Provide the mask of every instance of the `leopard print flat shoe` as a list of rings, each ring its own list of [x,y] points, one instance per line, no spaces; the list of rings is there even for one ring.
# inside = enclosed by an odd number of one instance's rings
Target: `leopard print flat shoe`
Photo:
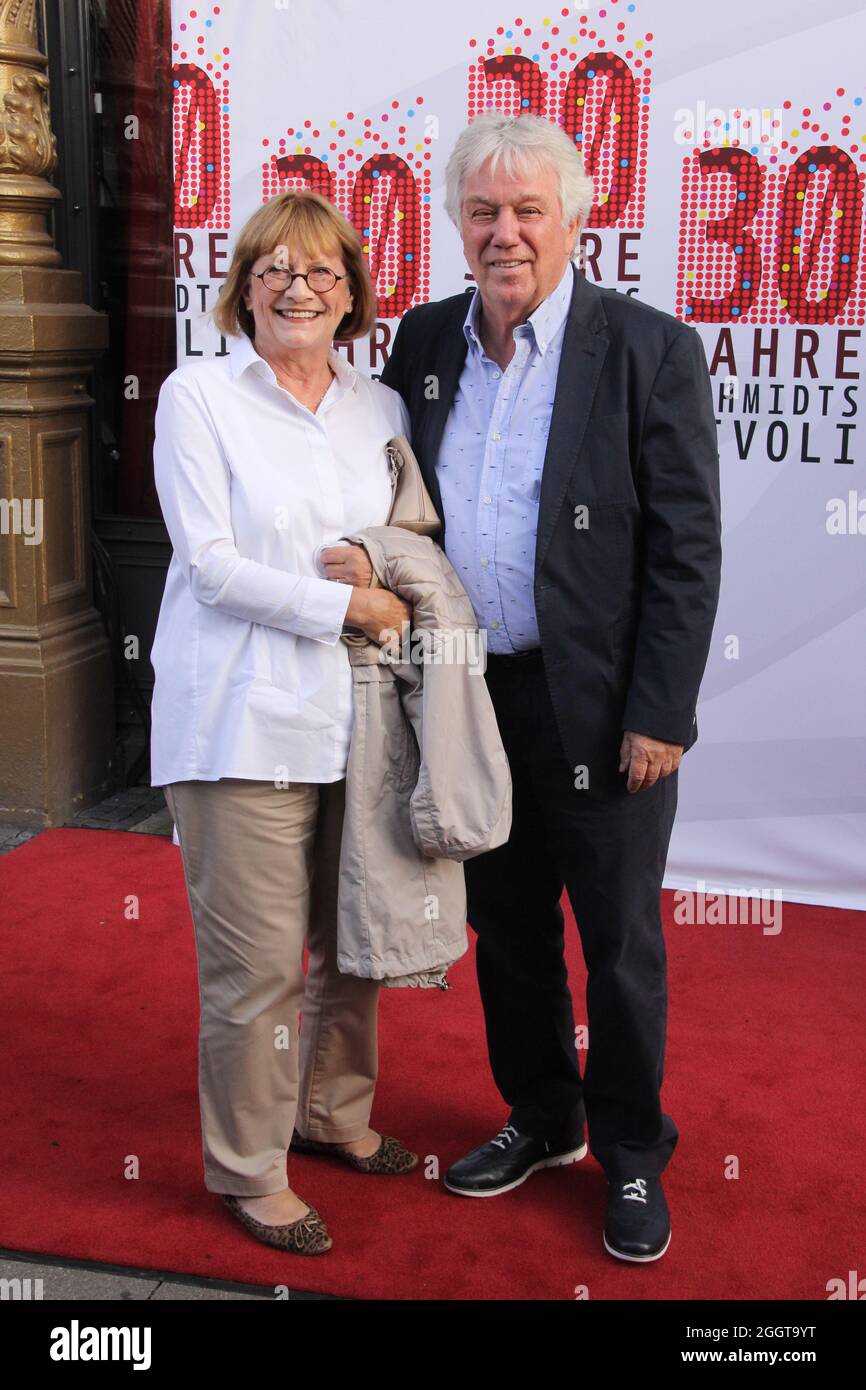
[[[221,1194],[223,1200],[232,1212],[257,1239],[269,1245],[294,1253],[309,1255],[325,1253],[331,1246],[332,1242],[326,1227],[315,1208],[311,1206],[307,1214],[290,1224],[270,1225],[258,1221],[242,1208],[236,1195]]]
[[[338,1145],[304,1138],[295,1131],[290,1146],[291,1150],[301,1153],[330,1156],[363,1173],[385,1175],[399,1175],[413,1170],[419,1163],[419,1156],[409,1151],[396,1138],[382,1135],[380,1145],[374,1154],[367,1157],[360,1157],[349,1152]]]

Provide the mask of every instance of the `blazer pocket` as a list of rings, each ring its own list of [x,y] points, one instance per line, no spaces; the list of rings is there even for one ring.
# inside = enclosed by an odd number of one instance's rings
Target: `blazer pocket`
[[[631,412],[625,411],[597,415],[591,412],[585,435],[585,440],[592,432],[601,431],[609,433],[619,431],[625,425],[627,432],[627,425]]]
[[[636,504],[632,501],[612,501],[595,497],[578,488],[568,493],[568,502],[574,528],[575,553],[604,593],[605,622],[616,622],[622,614],[622,598],[632,582],[636,561]]]
[[[570,485],[569,494],[575,493],[575,502],[582,500],[594,501],[596,505],[635,505],[636,501],[631,466],[629,427],[630,414],[626,411],[590,418],[579,452]]]

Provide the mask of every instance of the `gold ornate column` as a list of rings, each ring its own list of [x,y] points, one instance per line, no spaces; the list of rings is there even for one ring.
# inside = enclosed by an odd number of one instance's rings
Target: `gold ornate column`
[[[50,232],[50,210],[61,195],[48,179],[56,164],[56,142],[49,125],[47,61],[38,49],[34,0],[0,0],[0,731],[0,820],[27,827],[57,825],[112,790],[111,763],[114,735],[112,664],[102,622],[92,603],[90,544],[89,415],[94,403],[87,392],[87,373],[108,342],[107,318],[82,302],[81,274],[63,269]]]

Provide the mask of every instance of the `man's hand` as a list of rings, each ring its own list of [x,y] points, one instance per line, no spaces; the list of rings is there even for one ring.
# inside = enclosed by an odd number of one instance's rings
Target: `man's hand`
[[[366,551],[363,546],[351,544],[325,547],[319,552],[319,558],[327,579],[340,582],[357,587],[369,587],[373,573],[373,569]]]
[[[628,771],[627,791],[631,793],[652,787],[659,779],[675,771],[679,765],[684,749],[683,745],[664,742],[630,731],[625,731],[620,749],[619,772]]]

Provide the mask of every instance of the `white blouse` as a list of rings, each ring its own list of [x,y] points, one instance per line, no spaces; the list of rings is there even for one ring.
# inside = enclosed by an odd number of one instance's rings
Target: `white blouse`
[[[332,347],[328,358],[336,375],[315,415],[285,390],[246,334],[231,339],[228,356],[181,364],[164,382],[159,393],[154,451],[155,483],[173,548],[151,658],[156,676],[152,707],[151,785],[231,777],[271,781],[328,783],[345,777],[353,711],[349,652],[339,639],[352,587],[322,577],[317,551],[358,529],[385,523],[392,497],[385,443],[398,432],[410,437],[409,415],[399,394],[355,369]]]

